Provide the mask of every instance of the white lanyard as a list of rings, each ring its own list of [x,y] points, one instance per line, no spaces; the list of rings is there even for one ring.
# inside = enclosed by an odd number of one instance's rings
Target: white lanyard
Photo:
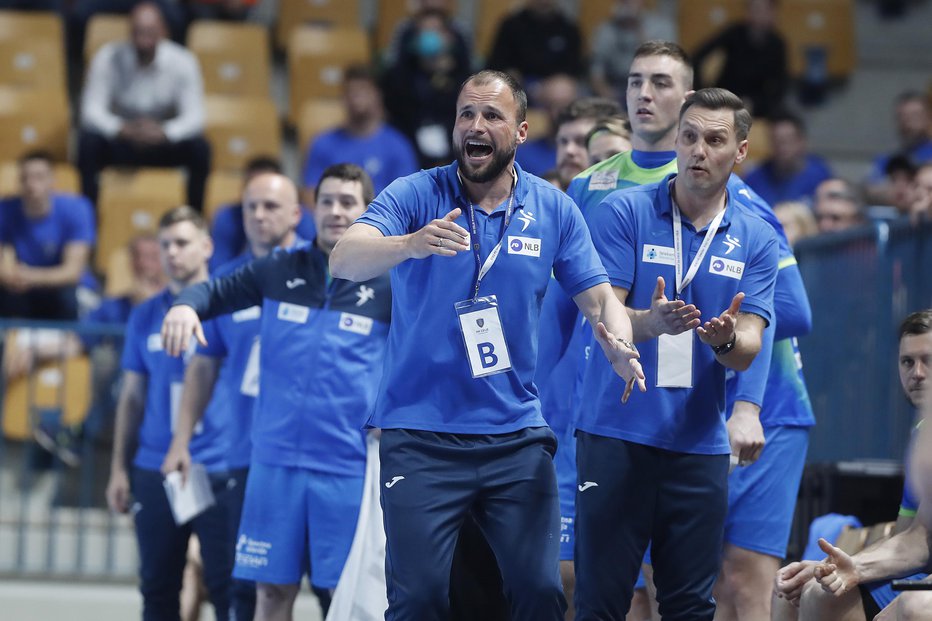
[[[480,242],[475,215],[475,208],[471,201],[467,200],[469,207],[471,241],[473,245],[473,250],[478,270],[473,290],[473,299],[478,298],[481,281],[490,270],[497,259],[513,212],[513,203],[517,178],[513,170],[513,184],[506,209],[503,228],[501,237],[484,262],[480,264],[481,259],[480,252]],[[465,184],[463,186],[465,194]]]
[[[681,213],[671,193],[671,200],[673,220],[674,252],[676,286],[674,299],[678,299],[683,290],[689,285],[695,276],[711,244],[725,213],[725,207],[720,210],[709,225],[702,242],[684,278],[683,273],[683,256],[682,223]]]

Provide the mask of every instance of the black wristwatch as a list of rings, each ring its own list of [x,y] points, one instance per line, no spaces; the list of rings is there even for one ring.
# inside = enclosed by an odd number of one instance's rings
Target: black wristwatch
[[[733,350],[736,344],[736,334],[733,334],[732,338],[728,343],[721,345],[717,346],[711,345],[710,346],[714,354],[718,356],[724,355],[728,353]]]

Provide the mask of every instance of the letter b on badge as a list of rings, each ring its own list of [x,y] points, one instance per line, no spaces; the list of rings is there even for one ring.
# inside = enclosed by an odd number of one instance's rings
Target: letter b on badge
[[[477,344],[481,364],[484,369],[495,367],[498,363],[499,358],[494,352],[494,344],[487,342]]]

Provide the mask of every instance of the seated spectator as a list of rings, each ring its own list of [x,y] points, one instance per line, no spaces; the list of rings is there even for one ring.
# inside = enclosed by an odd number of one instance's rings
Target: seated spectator
[[[360,65],[348,68],[344,73],[343,102],[346,114],[346,122],[343,126],[321,133],[309,147],[302,176],[305,204],[313,204],[315,184],[325,169],[339,163],[353,163],[363,168],[372,179],[377,194],[397,178],[418,171],[417,156],[409,140],[399,131],[386,122],[381,90],[374,75],[368,67]]]
[[[542,137],[527,141],[519,146],[516,152],[516,160],[525,171],[535,175],[541,176],[556,166],[556,128],[559,114],[578,98],[578,83],[576,79],[566,74],[556,74],[540,81],[532,94],[536,107],[542,108],[548,113],[549,123],[547,134]]]
[[[558,73],[580,76],[582,68],[581,36],[576,22],[565,15],[556,0],[527,0],[523,8],[505,18],[500,24],[495,37],[492,50],[486,67],[509,72],[524,83],[527,89],[531,89],[536,81]]]
[[[594,97],[578,99],[560,113],[556,123],[557,169],[563,189],[567,188],[571,180],[589,166],[589,155],[587,149],[586,137],[598,120],[613,117],[623,122],[623,111],[620,105],[613,100]]]
[[[916,91],[907,91],[898,96],[895,106],[895,118],[900,144],[895,152],[878,156],[874,161],[873,168],[867,181],[867,196],[874,204],[892,205],[892,190],[886,176],[886,168],[890,159],[896,155],[904,155],[916,165],[932,162],[932,113],[929,102],[924,94]]]
[[[798,115],[784,112],[774,115],[770,120],[770,138],[771,156],[755,169],[745,176],[745,182],[771,205],[788,201],[801,201],[810,202],[817,186],[823,181],[833,176],[827,162],[822,157],[808,153],[807,135],[805,124]]]
[[[889,198],[889,205],[895,208],[898,216],[909,214],[915,197],[915,179],[918,168],[907,156],[897,155],[890,158],[885,167],[885,174],[890,191]]]
[[[166,22],[171,38],[177,42],[182,42],[184,38],[186,19],[183,3],[175,0],[69,0],[65,3],[69,6],[67,14],[67,32],[69,56],[69,60],[74,61],[83,66],[82,60],[84,53],[85,38],[87,26],[91,18],[97,14],[117,14],[124,15],[130,13],[140,3],[147,2],[155,4],[161,12]]]
[[[786,43],[776,27],[776,0],[747,0],[747,19],[733,24],[702,45],[695,53],[694,58],[697,80],[696,88],[713,85],[730,90],[744,99],[755,117],[768,117],[781,108],[788,86],[787,54]],[[701,74],[705,60],[715,52],[724,52],[724,64],[715,81]]]
[[[383,84],[385,99],[391,121],[412,141],[418,154],[421,166],[425,168],[448,163],[452,158],[451,141],[453,116],[449,112],[454,109],[460,85],[470,74],[469,51],[459,44],[450,17],[442,11],[426,8],[413,17],[414,34],[407,46],[401,49],[395,62],[386,69]]]
[[[797,201],[776,203],[773,207],[774,213],[782,226],[790,246],[794,247],[799,240],[810,237],[819,233],[819,229],[811,208],[807,204]]]
[[[594,165],[619,153],[630,151],[632,147],[630,138],[631,130],[629,122],[616,117],[610,117],[605,119],[599,119],[586,136],[586,143],[590,166]]]
[[[673,22],[655,11],[645,10],[643,0],[615,0],[611,18],[601,23],[595,31],[590,66],[590,81],[596,94],[603,97],[620,100],[624,99],[627,86],[628,70],[634,57],[635,50],[643,43],[649,40],[676,40],[676,30]]]
[[[241,202],[221,207],[214,215],[210,232],[214,247],[213,253],[208,264],[211,272],[240,255],[249,246],[243,220],[243,207]],[[243,189],[247,186],[252,179],[264,173],[282,174],[281,164],[277,160],[267,157],[258,157],[248,162],[243,175]],[[301,211],[301,218],[296,230],[298,237],[303,240],[312,240],[317,236],[313,217],[303,205]]]
[[[866,210],[854,187],[846,181],[838,178],[833,178],[822,182],[816,189],[813,206],[813,211],[820,233],[836,232],[845,230],[859,226],[866,221]]]
[[[425,10],[438,11],[446,15],[452,34],[455,39],[454,48],[467,50],[467,55],[471,55],[470,39],[468,35],[468,29],[455,18],[455,0],[412,0],[407,3],[415,8],[410,12],[415,16],[403,18],[396,27],[389,45],[383,52],[382,61],[387,67],[397,62],[402,50],[410,48],[418,34],[416,15]]]
[[[96,231],[93,209],[85,197],[54,192],[53,160],[49,153],[38,151],[25,155],[19,162],[20,195],[0,201],[0,316],[36,319],[75,320],[78,315],[76,288],[88,265],[91,249],[95,243]]]
[[[928,220],[932,219],[932,162],[920,166],[916,173],[915,178],[914,198],[910,208],[910,217],[912,222],[916,223],[922,220]]]
[[[83,191],[96,203],[99,171],[108,165],[185,167],[188,173],[187,200],[196,209],[201,209],[205,183],[210,167],[210,147],[203,136],[204,122],[203,83],[198,63],[193,54],[180,45],[165,39],[165,22],[156,4],[146,2],[136,6],[131,15],[131,40],[106,44],[91,61],[82,98],[78,159]]]

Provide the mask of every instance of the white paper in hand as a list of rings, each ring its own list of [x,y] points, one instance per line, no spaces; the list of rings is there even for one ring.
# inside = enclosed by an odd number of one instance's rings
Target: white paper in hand
[[[168,474],[163,483],[172,512],[177,525],[185,524],[215,504],[215,500],[206,470],[203,464],[191,464],[186,482],[182,483],[182,476],[180,472],[175,471]]]

